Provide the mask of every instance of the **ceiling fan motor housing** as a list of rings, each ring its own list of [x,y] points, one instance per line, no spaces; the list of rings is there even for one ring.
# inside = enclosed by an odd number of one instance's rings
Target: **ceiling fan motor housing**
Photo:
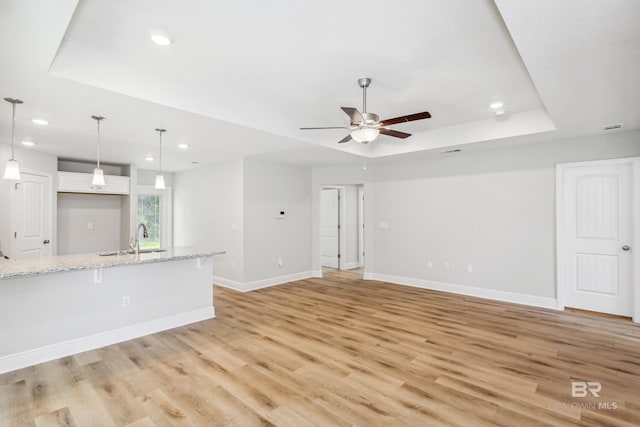
[[[364,118],[364,122],[360,123],[361,122],[352,122],[351,124],[352,126],[356,126],[373,125],[379,122],[379,117],[377,114],[371,113],[362,113],[362,117]]]

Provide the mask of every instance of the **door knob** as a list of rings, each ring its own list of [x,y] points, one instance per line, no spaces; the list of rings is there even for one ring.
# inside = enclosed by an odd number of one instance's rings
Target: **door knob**
[[[630,249],[630,246],[626,245],[624,245],[623,247],[622,245],[622,250],[627,251],[631,250]]]
[[[46,239],[48,240],[44,240],[43,243],[44,244],[49,244],[50,242],[50,240]]]

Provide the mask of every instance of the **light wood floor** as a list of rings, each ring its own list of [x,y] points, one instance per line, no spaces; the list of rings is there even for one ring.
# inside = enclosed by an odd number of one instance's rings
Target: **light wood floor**
[[[217,318],[9,373],[0,377],[0,426],[63,425],[90,426],[264,426],[271,425],[296,426],[391,426],[488,425],[517,426],[547,425],[640,426],[640,327],[627,320],[574,312],[558,312],[362,280],[358,271],[327,273],[323,279],[306,280],[243,294],[223,288],[214,289]],[[571,398],[571,380],[601,382],[600,398]]]

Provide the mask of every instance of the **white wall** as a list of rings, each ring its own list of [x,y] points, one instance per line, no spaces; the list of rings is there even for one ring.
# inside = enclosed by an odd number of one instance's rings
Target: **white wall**
[[[59,238],[58,255],[85,253],[94,253],[104,251],[117,250],[127,248],[122,246],[120,237],[121,229],[121,196],[113,195],[66,194],[60,193],[58,197],[58,212],[57,225]],[[93,229],[87,228],[90,222]]]
[[[213,275],[239,282],[243,281],[243,168],[242,158],[175,173],[174,180],[174,246],[198,246],[206,249],[227,251],[226,255],[213,257]]]
[[[275,163],[254,158],[244,158],[244,224],[245,282],[249,282],[296,274],[310,274],[311,267],[310,258],[310,239],[311,207],[309,190],[311,181],[311,173],[310,168]],[[285,219],[276,219],[277,213],[281,210],[285,210]],[[278,258],[282,258],[284,266],[278,267]]]
[[[366,273],[388,277],[415,279],[419,281],[445,283],[495,291],[500,291],[555,299],[555,165],[559,163],[640,155],[640,132],[629,132],[574,140],[516,146],[509,148],[472,152],[417,161],[371,166],[367,172],[355,168],[320,168],[314,170],[314,184],[323,183],[329,179],[336,183],[369,179],[365,186],[366,242]],[[467,273],[467,264],[473,265],[473,273]],[[450,263],[449,271],[442,268],[445,261]],[[389,224],[385,230],[379,226],[382,222]],[[314,233],[313,247],[318,244]],[[434,267],[426,266],[429,259]]]

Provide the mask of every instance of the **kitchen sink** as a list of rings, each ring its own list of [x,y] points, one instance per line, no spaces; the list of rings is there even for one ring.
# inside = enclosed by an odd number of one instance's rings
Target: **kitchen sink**
[[[103,256],[130,255],[135,253],[134,251],[130,250],[124,250],[120,251],[110,251],[102,252],[98,253],[99,256]],[[165,252],[168,250],[166,249],[154,248],[150,248],[148,249],[143,249],[138,252],[141,253],[154,253]]]

